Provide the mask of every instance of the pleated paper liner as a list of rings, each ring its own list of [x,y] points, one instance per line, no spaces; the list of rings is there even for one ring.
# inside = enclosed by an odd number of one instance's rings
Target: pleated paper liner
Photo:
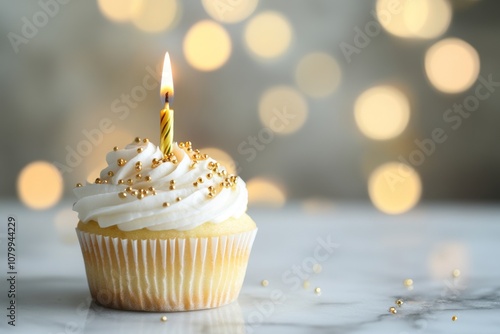
[[[227,304],[237,299],[243,282],[250,253],[257,230],[226,236],[202,238],[149,239],[139,240],[116,238],[81,231],[76,229],[83,255],[90,291],[93,299],[103,306],[116,309],[150,311],[179,311],[212,308]]]

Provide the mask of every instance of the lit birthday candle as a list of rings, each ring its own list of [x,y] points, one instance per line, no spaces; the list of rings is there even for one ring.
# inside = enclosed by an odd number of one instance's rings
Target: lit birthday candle
[[[165,104],[163,109],[160,112],[160,128],[161,132],[160,143],[160,148],[163,154],[168,154],[172,149],[174,129],[174,110],[170,109],[169,102],[173,100],[173,83],[171,66],[168,51],[165,55],[162,74],[160,97]]]

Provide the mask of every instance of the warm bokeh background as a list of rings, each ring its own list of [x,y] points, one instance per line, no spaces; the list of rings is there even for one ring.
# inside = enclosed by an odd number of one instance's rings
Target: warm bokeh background
[[[453,200],[498,201],[500,197],[500,130],[500,83],[500,40],[499,1],[467,0],[292,1],[224,0],[179,1],[171,0],[109,0],[79,1],[61,0],[17,1],[0,0],[0,84],[2,157],[0,167],[2,198],[19,198],[30,208],[49,208],[65,196],[71,199],[74,183],[94,179],[104,166],[104,156],[114,145],[123,146],[138,135],[159,142],[159,85],[155,78],[160,73],[165,51],[171,53],[175,90],[175,137],[177,141],[191,140],[194,145],[236,169],[248,183],[251,202],[260,201],[278,207],[295,198],[314,208],[331,200],[370,199],[378,209],[388,213],[404,213],[422,200]]]

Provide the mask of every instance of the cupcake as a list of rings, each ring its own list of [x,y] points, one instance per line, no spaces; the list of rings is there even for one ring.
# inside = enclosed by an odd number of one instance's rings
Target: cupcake
[[[104,169],[94,183],[84,185],[78,184],[74,190],[77,200],[73,208],[78,212],[79,222],[76,230],[82,250],[89,287],[93,300],[102,305],[114,309],[152,311],[180,311],[212,308],[227,304],[237,299],[243,282],[250,252],[257,230],[255,223],[246,213],[248,195],[245,184],[238,176],[228,174],[225,168],[202,152],[193,149],[190,142],[174,144],[172,152],[165,156],[158,147],[145,139],[137,138],[123,149],[114,148],[106,157],[108,167]]]

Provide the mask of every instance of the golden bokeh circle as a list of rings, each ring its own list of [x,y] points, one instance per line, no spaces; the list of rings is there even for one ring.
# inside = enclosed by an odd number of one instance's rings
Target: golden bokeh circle
[[[307,103],[303,96],[294,88],[287,86],[274,86],[265,91],[262,95],[259,102],[259,116],[262,124],[274,133],[283,134],[290,134],[299,130],[304,124],[308,115],[308,108]]]
[[[269,179],[260,177],[255,178],[251,179],[246,183],[248,191],[249,201],[249,206],[265,206],[277,208],[284,206],[286,202],[286,194],[282,189],[279,184]]]
[[[156,0],[141,0],[134,9],[132,13],[132,21],[135,26],[145,32],[154,33],[164,31],[171,27],[175,23],[179,10],[179,3],[175,0],[164,0],[160,1]]]
[[[385,140],[393,138],[402,133],[408,124],[410,116],[410,105],[407,97],[399,90],[391,86],[375,86],[365,91],[357,98],[354,108],[354,114],[356,123],[360,131],[366,136],[372,139],[379,140]]]
[[[307,55],[300,60],[295,71],[295,79],[298,86],[303,92],[312,97],[324,97],[334,92],[341,80],[341,70],[336,60],[328,54],[319,52],[315,52]]]
[[[431,46],[426,53],[425,58],[425,69],[428,79],[436,89],[446,93],[459,93],[471,87],[478,77],[480,69],[480,60],[477,52],[469,43],[457,38],[449,38],[440,41]]]
[[[226,63],[230,56],[232,47],[229,35],[221,25],[211,20],[205,20],[197,23],[190,28],[184,39],[183,47],[184,53],[189,64],[195,68],[202,71],[212,71],[218,69]]]
[[[391,162],[382,165],[375,169],[369,177],[368,186],[368,191],[370,199],[375,207],[382,212],[389,214],[401,214],[410,210],[419,202],[422,190],[421,180],[417,172],[411,167],[402,163],[396,162]]]
[[[33,209],[46,209],[53,206],[59,202],[63,192],[63,179],[59,170],[51,163],[44,161],[35,161],[25,166],[18,175],[17,184],[17,190],[19,198],[25,205]]]
[[[202,0],[203,7],[208,14],[215,20],[222,23],[236,23],[242,21],[252,14],[255,10],[258,4],[259,0],[232,0],[228,1],[212,0]]]
[[[291,25],[288,20],[280,13],[271,11],[267,11],[253,17],[248,23],[245,29],[244,39],[246,44],[251,52],[256,55],[263,58],[274,58],[280,56],[286,52],[291,44],[293,33]]]

